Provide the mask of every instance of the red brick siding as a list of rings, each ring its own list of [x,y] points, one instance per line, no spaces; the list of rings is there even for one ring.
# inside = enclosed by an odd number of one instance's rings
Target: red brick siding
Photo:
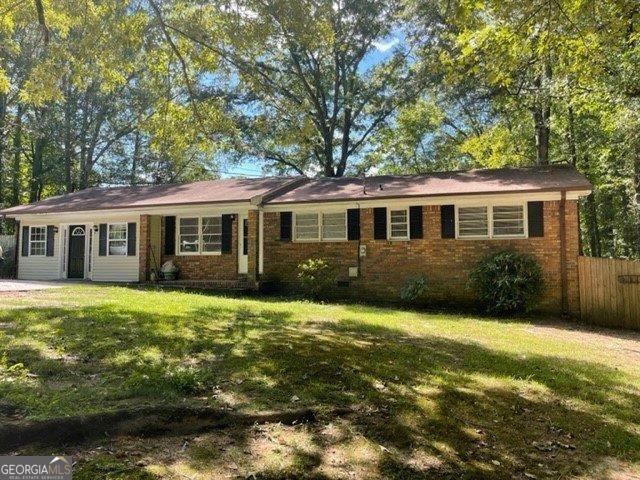
[[[360,259],[360,277],[352,282],[349,292],[369,298],[387,300],[398,300],[400,287],[408,276],[423,272],[427,278],[429,286],[426,300],[451,303],[472,302],[473,296],[467,287],[468,275],[475,262],[489,252],[508,247],[534,255],[542,266],[545,283],[545,291],[540,304],[541,309],[559,311],[561,306],[560,241],[559,236],[559,201],[547,201],[544,206],[544,237],[512,240],[470,240],[442,239],[440,229],[440,206],[424,206],[423,211],[424,239],[404,241],[373,240],[373,227],[372,208],[361,209],[361,244],[367,247],[366,257]],[[277,279],[283,282],[295,282],[298,264],[309,257],[323,257],[337,267],[341,277],[348,278],[348,266],[358,266],[358,241],[300,243],[279,241],[279,213],[265,213],[264,268],[265,278]],[[576,313],[579,307],[577,276],[578,233],[576,201],[568,201],[566,222],[567,242],[568,296],[570,309]]]
[[[179,279],[184,280],[193,280],[226,281],[238,279],[238,215],[235,215],[232,225],[232,237],[231,252],[217,255],[165,255],[164,250],[164,241],[165,237],[164,220],[162,223],[162,243],[163,247],[162,256],[162,263],[172,259],[179,268]],[[176,219],[176,232],[179,228],[179,219]],[[178,252],[179,245],[176,241],[176,252]]]

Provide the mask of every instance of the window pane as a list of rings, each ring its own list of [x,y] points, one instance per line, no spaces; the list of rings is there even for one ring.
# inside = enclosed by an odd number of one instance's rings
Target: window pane
[[[199,235],[198,228],[199,223],[198,218],[180,218],[180,229],[179,231],[180,235]]]
[[[126,240],[109,240],[109,255],[123,255],[121,256],[127,255],[127,244]]]
[[[391,238],[408,238],[407,211],[403,209],[404,210],[390,210],[390,234]]]
[[[180,252],[198,252],[199,240],[198,235],[180,235]]]
[[[488,236],[488,226],[487,207],[462,207],[458,209],[459,235],[460,237],[483,236]]]
[[[524,207],[520,205],[515,206],[499,206],[493,207],[493,235],[498,236],[524,235]]]
[[[30,240],[33,241],[45,241],[46,239],[46,227],[31,227]]]
[[[30,239],[30,255],[35,256],[44,256],[46,252],[46,227],[42,226],[43,227],[31,227],[30,230],[29,241]]]
[[[202,252],[221,252],[221,217],[202,217]]]
[[[343,211],[338,213],[327,213],[323,214],[323,239],[342,239],[346,238],[346,215]]]
[[[296,231],[296,239],[305,240],[314,239],[318,239],[318,215],[314,213],[312,214],[296,214],[296,225],[295,223]]]
[[[126,224],[114,224],[109,226],[109,234],[108,238],[114,240],[125,240],[126,238],[127,228]]]

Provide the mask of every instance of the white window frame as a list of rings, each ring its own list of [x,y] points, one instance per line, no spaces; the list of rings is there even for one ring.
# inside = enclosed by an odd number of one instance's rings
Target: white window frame
[[[493,203],[490,210],[491,220],[491,228],[490,232],[491,238],[500,239],[513,239],[528,238],[528,227],[527,208],[527,204],[518,203],[514,204],[502,203]],[[522,208],[523,216],[523,234],[495,235],[494,233],[493,211],[495,207],[514,207],[518,206]]]
[[[387,207],[387,239],[395,241],[405,241],[410,240],[410,226],[409,207]],[[392,236],[391,213],[392,209],[394,211],[405,211],[406,217],[406,229],[407,233],[406,236]]]
[[[176,217],[175,241],[176,249],[175,256],[186,256],[209,255],[222,255],[222,214],[205,214],[203,215],[185,215]],[[202,218],[211,218],[216,217],[220,218],[221,230],[221,246],[220,251],[204,252],[202,249],[203,241]],[[198,219],[198,250],[194,252],[182,252],[180,248],[180,223],[182,219]]]
[[[41,257],[45,257],[47,252],[47,225],[30,225],[29,228],[28,238],[29,250],[29,256],[38,258]],[[37,228],[44,228],[44,241],[31,241],[31,235],[32,229]],[[32,254],[32,243],[43,243],[44,245],[43,254]]]
[[[476,203],[455,204],[455,238],[462,240],[498,240],[521,239],[529,238],[528,225],[528,215],[526,202],[510,202],[502,200],[503,201]],[[523,210],[523,234],[513,235],[494,235],[493,230],[493,207],[512,207],[520,206]],[[459,231],[459,208],[466,208],[469,207],[487,207],[487,226],[488,228],[486,236],[460,236]]]
[[[292,212],[292,241],[296,243],[317,243],[322,242],[326,243],[337,242],[343,242],[348,241],[348,228],[347,209],[329,209],[327,210],[315,210]],[[337,214],[339,213],[344,215],[345,233],[344,237],[336,238],[325,238],[323,234],[323,222],[325,214]],[[315,238],[311,239],[297,239],[297,215],[306,215],[310,214],[314,214],[317,216],[318,222],[317,234]]]
[[[322,221],[322,217],[321,212],[317,211],[302,211],[300,212],[294,212],[292,216],[293,241],[299,243],[309,243],[318,242],[322,241],[321,230]],[[297,216],[300,215],[316,215],[317,221],[316,238],[297,239]]]
[[[343,242],[348,240],[348,227],[347,210],[341,210],[335,211],[329,210],[327,211],[322,211],[319,216],[319,229],[321,241],[326,242]],[[343,237],[325,238],[324,235],[324,215],[327,214],[339,214],[339,213],[343,215],[345,230],[345,234]]]
[[[128,226],[127,222],[115,222],[107,224],[107,257],[124,257],[128,256]],[[110,239],[110,231],[111,227],[116,225],[124,225],[125,236],[124,240],[125,242],[125,248],[126,250],[124,254],[110,254],[110,245],[112,241],[122,242],[123,239]]]
[[[222,251],[222,215],[215,215],[203,215],[199,217],[199,253],[202,255],[221,255]],[[203,223],[202,218],[220,218],[220,251],[203,251],[204,242]],[[193,218],[191,217],[184,217],[187,218]]]

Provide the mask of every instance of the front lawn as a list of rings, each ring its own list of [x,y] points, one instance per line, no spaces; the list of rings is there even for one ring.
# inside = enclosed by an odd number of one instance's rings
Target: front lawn
[[[640,473],[640,334],[589,329],[558,321],[486,319],[460,315],[419,313],[354,305],[328,305],[284,300],[237,298],[173,292],[158,292],[114,287],[76,286],[53,290],[0,297],[0,422],[15,422],[106,411],[140,405],[178,405],[223,407],[245,412],[313,407],[326,412],[341,406],[355,407],[355,413],[344,416],[323,415],[318,422],[291,426],[267,424],[175,437],[102,439],[81,445],[60,446],[60,452],[77,456],[76,478],[293,478],[305,475],[314,478],[619,478]],[[50,453],[27,446],[25,453]]]

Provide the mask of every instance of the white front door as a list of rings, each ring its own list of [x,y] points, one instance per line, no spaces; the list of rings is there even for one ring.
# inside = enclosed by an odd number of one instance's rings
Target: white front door
[[[238,273],[243,274],[248,273],[248,215],[239,215],[238,230]]]

